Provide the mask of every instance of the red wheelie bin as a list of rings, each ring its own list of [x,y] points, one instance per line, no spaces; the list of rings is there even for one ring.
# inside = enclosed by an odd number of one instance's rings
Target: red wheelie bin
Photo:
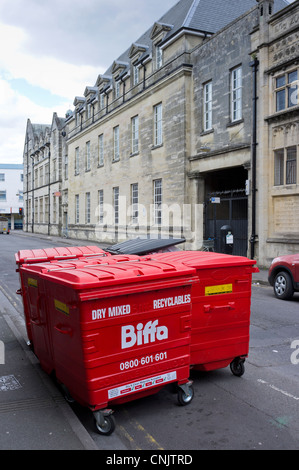
[[[244,362],[249,353],[252,273],[259,270],[254,266],[256,262],[245,257],[209,252],[178,251],[173,253],[154,254],[152,258],[173,263],[179,262],[196,269],[197,280],[192,287],[192,328],[190,364],[192,368],[206,371],[230,366],[233,375],[241,376],[244,372]]]
[[[95,264],[82,267],[78,261],[71,267],[60,267],[56,264],[48,265],[22,265],[20,269],[25,286],[31,283],[28,295],[31,304],[35,305],[33,331],[34,350],[43,368],[49,373],[54,371],[57,379],[81,405],[89,407],[94,413],[97,430],[103,434],[110,434],[114,428],[114,419],[108,407],[155,393],[168,383],[178,384],[178,399],[181,404],[188,404],[193,398],[193,389],[189,380],[191,329],[191,288],[196,270],[180,263],[153,261],[148,259],[142,261],[135,260],[105,265]]]
[[[22,297],[27,335],[30,344],[32,341],[31,324],[30,324],[28,308],[28,300],[26,297],[26,291],[20,270],[20,266],[24,264],[31,264],[51,262],[81,258],[91,259],[93,256],[98,257],[105,257],[110,256],[110,254],[96,246],[76,246],[74,247],[57,247],[41,249],[37,249],[29,250],[31,249],[20,250],[15,254],[15,258],[17,266],[16,272],[19,272],[20,284],[20,289],[18,289],[16,293]]]

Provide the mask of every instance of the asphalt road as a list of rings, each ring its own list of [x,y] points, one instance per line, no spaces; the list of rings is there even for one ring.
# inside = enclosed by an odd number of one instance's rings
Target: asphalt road
[[[245,374],[240,378],[233,376],[228,368],[205,373],[193,371],[191,375],[195,393],[194,400],[186,407],[178,407],[176,394],[172,393],[171,387],[166,387],[157,394],[115,408],[115,415],[117,426],[115,432],[125,449],[163,450],[190,450],[199,449],[216,450],[241,449],[294,450],[299,448],[299,363],[299,323],[299,293],[290,301],[281,301],[274,298],[272,288],[260,285],[252,287],[252,303],[250,353],[245,365]],[[22,307],[21,298],[14,293],[19,286],[18,275],[15,271],[14,253],[20,249],[43,248],[55,245],[54,241],[11,234],[0,238],[1,255],[0,262],[0,288],[17,310],[22,316]],[[101,447],[105,438],[105,448],[109,448],[109,438],[98,435],[94,430],[92,417],[89,411],[75,404],[72,407],[95,441]],[[77,245],[85,245],[84,240]]]

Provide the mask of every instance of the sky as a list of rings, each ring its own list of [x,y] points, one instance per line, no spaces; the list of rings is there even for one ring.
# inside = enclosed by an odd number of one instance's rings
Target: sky
[[[29,118],[32,123],[51,124],[54,111],[61,117],[65,117],[66,110],[74,108],[73,103],[75,96],[83,96],[85,87],[94,85],[99,74],[103,74],[118,57],[165,13],[176,4],[178,0],[29,0],[0,0],[0,163],[23,163],[23,153],[27,120]]]
[[[99,74],[103,74],[118,57],[179,0],[17,0],[0,0],[0,163],[23,163],[23,153],[27,120],[29,118],[32,123],[51,124],[54,111],[61,117],[65,117],[66,110],[74,108],[73,103],[75,96],[83,96],[85,87],[94,85]]]

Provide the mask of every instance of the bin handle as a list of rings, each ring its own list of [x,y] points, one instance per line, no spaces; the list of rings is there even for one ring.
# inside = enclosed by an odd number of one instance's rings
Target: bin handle
[[[54,326],[55,330],[62,334],[67,335],[69,335],[71,338],[73,334],[73,329],[69,327],[65,326],[61,324],[59,324]]]
[[[207,314],[208,313],[212,311],[216,311],[224,309],[232,310],[235,309],[235,302],[229,302],[228,304],[224,305],[216,305],[218,306],[210,305],[204,305],[204,310]]]

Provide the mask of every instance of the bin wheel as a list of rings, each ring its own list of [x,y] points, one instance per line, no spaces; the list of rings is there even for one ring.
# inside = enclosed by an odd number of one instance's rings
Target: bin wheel
[[[245,360],[244,359],[236,358],[230,363],[230,368],[233,375],[240,377],[244,374],[245,370],[245,366],[244,365]]]
[[[103,424],[100,424],[95,418],[95,425],[97,430],[99,434],[104,435],[111,435],[114,431],[116,426],[115,419],[113,415],[107,415],[109,416],[104,416],[103,420]]]
[[[178,402],[181,406],[185,406],[189,404],[192,400],[194,396],[194,390],[192,386],[190,386],[192,385],[188,386],[187,391],[186,391],[179,387],[178,389],[178,393],[177,398],[178,398]]]

